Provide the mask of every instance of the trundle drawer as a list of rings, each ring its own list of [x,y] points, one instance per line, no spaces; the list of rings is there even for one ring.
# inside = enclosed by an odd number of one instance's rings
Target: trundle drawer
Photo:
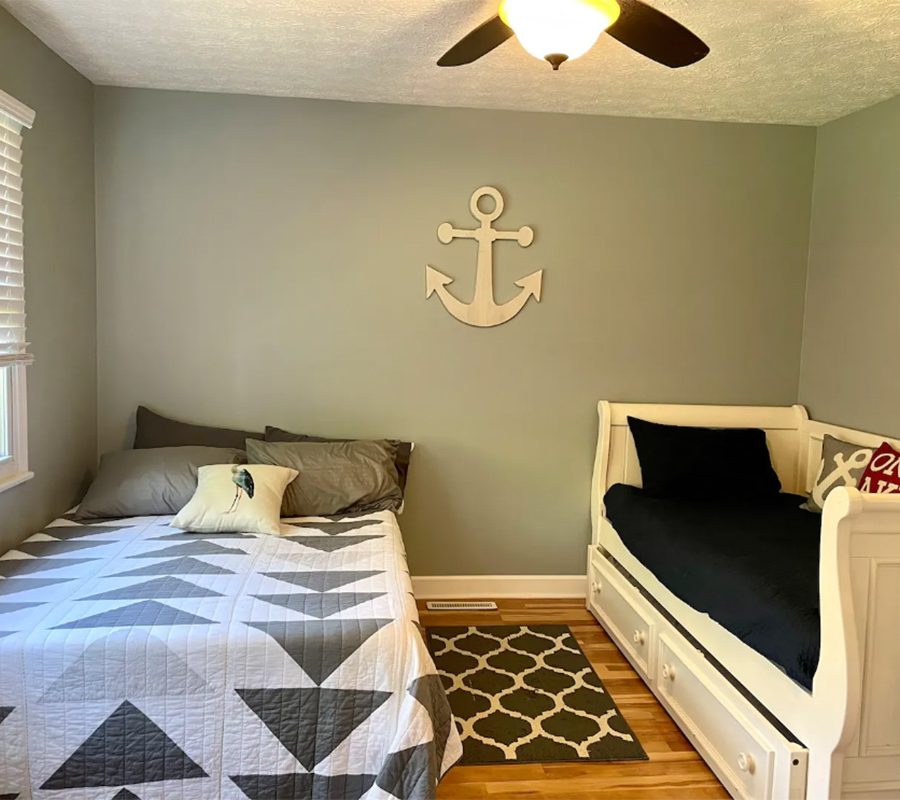
[[[598,555],[591,557],[590,602],[593,610],[611,630],[619,645],[640,669],[648,679],[652,680],[653,666],[652,651],[654,639],[654,627],[650,611],[636,591],[615,568]]]
[[[807,750],[789,741],[761,715],[746,707],[734,688],[724,683],[723,679],[699,653],[680,646],[662,632],[658,638],[657,655],[657,688],[659,696],[670,708],[698,749],[705,754],[722,781],[735,796],[747,800],[770,800],[776,797],[797,800],[805,796],[806,764]]]

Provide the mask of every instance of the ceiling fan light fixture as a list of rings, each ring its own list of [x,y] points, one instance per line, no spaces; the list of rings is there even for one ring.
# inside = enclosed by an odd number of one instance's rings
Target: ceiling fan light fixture
[[[562,62],[580,57],[591,49],[601,34],[617,20],[620,13],[619,4],[614,0],[500,0],[499,14],[504,23],[512,29],[525,50],[540,60],[547,60],[556,71]]]

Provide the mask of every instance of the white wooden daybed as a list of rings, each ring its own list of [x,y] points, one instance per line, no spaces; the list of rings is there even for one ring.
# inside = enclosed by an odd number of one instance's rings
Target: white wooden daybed
[[[734,797],[760,799],[900,798],[900,495],[873,495],[842,487],[829,494],[822,516],[820,574],[821,649],[811,692],[705,614],[681,601],[629,552],[605,516],[603,496],[616,482],[641,486],[640,467],[627,423],[628,415],[667,424],[719,427],[754,427],[766,430],[770,453],[785,492],[805,493],[810,489],[818,469],[824,433],[861,445],[876,446],[887,438],[809,420],[803,407],[740,407],[599,403],[600,426],[592,490],[593,539],[588,552],[588,606]]]

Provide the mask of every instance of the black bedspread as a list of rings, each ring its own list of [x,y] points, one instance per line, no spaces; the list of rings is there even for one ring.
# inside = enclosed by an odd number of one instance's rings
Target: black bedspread
[[[648,496],[637,488],[619,484],[610,488],[605,497],[607,516],[627,548],[672,592],[695,609],[705,613],[757,651],[784,669],[790,677],[809,690],[819,659],[820,632],[818,570],[821,516],[800,509],[804,497],[782,494],[763,501],[663,499]]]

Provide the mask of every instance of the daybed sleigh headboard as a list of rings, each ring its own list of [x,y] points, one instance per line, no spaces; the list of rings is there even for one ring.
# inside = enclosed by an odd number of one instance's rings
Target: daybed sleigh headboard
[[[598,517],[602,512],[602,499],[609,487],[617,483],[641,486],[641,471],[627,421],[628,415],[665,424],[712,427],[751,427],[765,430],[773,465],[785,491],[800,492],[806,489],[808,465],[811,461],[817,468],[821,447],[821,434],[819,438],[819,449],[813,458],[806,433],[808,419],[805,407],[798,405],[785,407],[646,404],[617,403],[602,401],[598,404],[599,432],[592,487],[592,514],[596,533]]]

